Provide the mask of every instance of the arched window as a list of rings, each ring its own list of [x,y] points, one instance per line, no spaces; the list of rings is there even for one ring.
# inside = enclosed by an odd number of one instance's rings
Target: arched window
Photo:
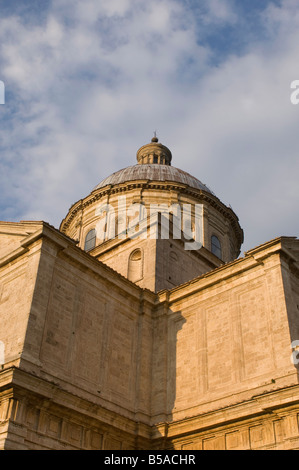
[[[128,270],[128,279],[132,281],[132,282],[136,282],[142,279],[143,275],[143,270],[142,253],[140,249],[136,249],[131,253],[129,257]]]
[[[96,239],[96,233],[95,229],[93,229],[89,231],[86,236],[85,241],[84,249],[85,251],[89,251],[95,247]]]
[[[211,238],[211,250],[213,254],[217,256],[217,257],[221,259],[222,255],[221,244],[217,236],[213,235]]]

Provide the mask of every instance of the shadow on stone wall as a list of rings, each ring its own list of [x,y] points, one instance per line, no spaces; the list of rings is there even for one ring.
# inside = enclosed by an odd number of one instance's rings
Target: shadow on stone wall
[[[152,436],[153,449],[173,449],[171,436],[169,434],[169,426],[173,419],[173,411],[175,407],[176,399],[177,369],[177,341],[178,333],[183,327],[186,321],[180,311],[174,312],[169,308],[164,305],[164,314],[156,318],[154,342],[153,365],[153,377],[152,410],[153,434]]]

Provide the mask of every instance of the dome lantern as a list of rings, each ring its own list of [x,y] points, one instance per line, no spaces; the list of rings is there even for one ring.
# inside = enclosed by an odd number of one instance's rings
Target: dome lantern
[[[155,164],[166,165],[171,166],[172,155],[170,150],[165,146],[159,143],[158,139],[155,134],[150,143],[143,146],[137,151],[137,160],[138,164]]]

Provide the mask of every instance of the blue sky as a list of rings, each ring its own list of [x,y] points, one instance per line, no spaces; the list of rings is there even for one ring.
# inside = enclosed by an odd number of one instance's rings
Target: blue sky
[[[225,204],[230,204],[238,215],[245,234],[244,251],[280,235],[297,236],[299,232],[298,201],[299,148],[298,137],[299,107],[291,104],[291,81],[298,79],[299,5],[298,0],[104,0],[46,0],[0,0],[0,78],[6,86],[6,104],[0,106],[0,220],[44,220],[57,227],[71,205],[86,195],[105,177],[121,168],[135,164],[137,149],[149,141],[155,129],[161,142],[168,146],[173,154],[173,165],[192,174],[208,185]]]

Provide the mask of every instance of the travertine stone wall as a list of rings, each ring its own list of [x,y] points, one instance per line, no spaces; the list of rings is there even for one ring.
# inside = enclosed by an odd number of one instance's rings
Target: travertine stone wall
[[[298,448],[298,387],[297,366],[291,362],[291,341],[298,339],[298,241],[290,238],[277,239],[248,252],[243,258],[222,266],[183,285],[156,294],[131,282],[76,246],[75,242],[44,223],[39,223],[35,233],[25,236],[18,249],[0,260],[0,338],[5,346],[5,362],[0,369],[0,444],[1,448],[102,449],[174,448],[178,449],[247,448]]]
[[[161,433],[167,436],[163,442],[161,439],[157,441],[158,447],[162,441],[167,448],[182,450],[285,450],[299,449],[299,410],[298,405],[294,403],[294,396],[298,396],[298,386],[294,386],[267,393],[266,391],[260,395],[255,395],[252,399],[229,408],[222,409],[186,420],[182,420],[169,425],[166,430],[162,425],[158,426]]]
[[[252,259],[250,268],[244,272],[241,268],[241,263],[221,268],[213,272],[213,276],[207,276],[182,287],[172,290],[168,295],[168,312],[165,320],[165,312],[161,312],[161,324],[160,328],[168,328],[165,336],[164,357],[168,364],[168,373],[167,382],[172,384],[171,388],[176,393],[168,403],[168,412],[174,420],[204,412],[228,403],[242,401],[250,396],[252,389],[258,390],[266,384],[271,386],[272,380],[279,383],[294,382],[297,378],[296,370],[290,360],[291,344],[287,311],[281,272],[280,254],[274,254],[261,264]],[[160,408],[162,413],[164,404],[162,399]],[[165,395],[168,389],[161,385]],[[166,320],[168,325],[162,326]],[[158,379],[157,386],[162,382]]]
[[[295,423],[292,437],[287,429],[289,417],[286,410],[278,410],[284,395],[286,407],[298,393],[298,371],[291,359],[291,342],[299,339],[297,294],[298,290],[298,241],[286,238],[281,245],[277,240],[255,250],[251,250],[244,259],[218,269],[187,284],[159,295],[162,304],[156,319],[158,332],[154,340],[154,347],[165,360],[154,362],[153,373],[157,380],[153,384],[153,392],[156,397],[155,405],[156,423],[160,422],[164,412],[164,419],[168,424],[167,430],[161,428],[159,432],[164,432],[168,442],[179,448],[186,438],[186,434],[190,433],[193,448],[231,448],[231,446],[247,448],[263,447],[292,448],[291,438],[297,436],[293,446],[298,446],[298,406],[294,415]],[[230,428],[238,438],[235,444],[227,443],[226,435],[228,431],[225,423],[219,431],[219,438],[214,437],[216,427],[223,421],[228,421],[230,416],[242,426],[245,438],[235,424]],[[245,410],[251,408],[251,413],[263,413],[267,407],[285,415],[284,420],[280,420],[280,414],[247,423]],[[213,429],[213,433],[203,430],[209,425]],[[272,436],[283,429],[277,439]],[[258,428],[260,438],[255,437]],[[263,399],[263,408],[259,405]]]
[[[132,240],[128,240],[120,241],[108,242],[109,247],[103,246],[101,250],[97,250],[96,258],[104,263],[125,277],[129,278],[129,266],[131,254],[136,250],[140,250],[141,254],[139,274],[134,281],[139,287],[145,287],[155,293],[156,280],[155,277],[156,255],[156,240],[144,240],[140,239]]]
[[[31,308],[40,257],[39,243],[35,241],[35,236],[28,235],[24,229],[22,236],[19,230],[18,235],[13,234],[11,237],[11,245],[8,242],[10,235],[0,232],[0,246],[6,249],[1,252],[5,255],[0,258],[0,340],[4,345],[4,358],[6,363],[17,364],[24,349],[24,343],[28,325],[28,320]],[[35,226],[35,233],[39,231],[36,229],[41,227]],[[28,232],[32,227],[28,223]],[[9,252],[10,245],[13,251]],[[7,230],[5,225],[3,231]],[[27,243],[31,246],[29,250]],[[19,227],[15,227],[17,232]],[[4,242],[2,246],[2,239]]]
[[[20,243],[30,235],[38,231],[40,227],[40,223],[36,222],[26,221],[26,223],[15,223],[0,221],[0,259],[5,258],[6,254],[11,257],[11,253],[15,250],[20,249]]]
[[[39,267],[39,274],[31,309],[32,316],[26,341],[27,350],[35,360],[42,362],[44,371],[68,384],[71,389],[79,388],[94,395],[100,403],[107,401],[116,406],[119,413],[122,407],[133,417],[137,406],[140,412],[150,414],[148,399],[139,403],[138,396],[141,392],[147,394],[150,387],[149,379],[145,376],[141,382],[137,376],[138,370],[137,365],[141,358],[146,364],[150,362],[151,348],[145,348],[151,334],[150,318],[147,306],[145,301],[141,312],[141,303],[142,292],[134,285],[126,280],[118,277],[115,284],[115,273],[86,254],[70,247],[61,250],[56,243],[47,240],[42,247],[42,256]]]
[[[98,419],[97,426],[110,426],[110,434],[115,427],[110,424],[120,421],[116,428],[117,434],[129,427],[127,421],[131,423],[131,440],[135,440],[136,420],[149,421],[150,409],[150,380],[152,327],[150,315],[154,294],[141,290],[133,284],[76,247],[75,243],[48,227],[40,226],[40,236],[33,244],[30,251],[2,269],[1,336],[5,346],[5,362],[21,358],[19,367],[23,371],[40,379],[37,386],[28,391],[30,400],[33,391],[41,398],[45,392],[45,388],[50,383],[52,388],[63,389],[67,395],[59,402],[60,408],[58,414],[63,414],[70,408],[74,397],[80,396],[84,404],[78,405],[77,412],[84,416],[87,408],[93,406],[96,416],[100,408],[107,410]],[[24,406],[24,398],[21,393],[20,403]],[[28,446],[34,445],[36,437],[32,437],[32,442]],[[23,421],[18,413],[17,422]]]
[[[153,292],[157,292],[164,289],[170,289],[176,286],[192,279],[223,264],[223,262],[203,247],[198,251],[186,251],[182,240],[168,239],[152,239],[148,238],[144,239],[139,238],[133,239],[107,241],[106,243],[92,250],[91,255],[95,257],[109,266],[122,275],[130,279],[129,272],[130,257],[136,250],[140,250],[140,275],[134,281],[139,287],[145,287]]]

